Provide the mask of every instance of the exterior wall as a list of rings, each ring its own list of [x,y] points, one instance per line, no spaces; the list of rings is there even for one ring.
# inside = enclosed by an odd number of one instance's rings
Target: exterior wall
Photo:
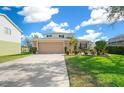
[[[108,41],[108,45],[113,46],[124,46],[124,35],[119,35],[121,36],[118,36],[114,38],[109,39]]]
[[[0,40],[0,56],[6,55],[10,55],[17,54],[21,53],[21,47],[20,43],[13,42],[3,41]]]
[[[71,33],[48,33],[50,34],[46,34],[45,37],[46,38],[60,38],[59,35],[64,35],[65,40],[66,39],[72,37],[74,35]],[[52,35],[52,37],[47,37],[47,35]],[[62,39],[62,38],[61,37],[61,39]]]
[[[64,53],[64,47],[63,49],[64,45],[64,42],[40,42],[39,45],[38,51],[41,55],[42,53],[45,54],[55,54],[55,53],[59,54]]]
[[[4,15],[0,15],[0,56],[6,55],[17,54],[21,53],[21,32],[14,26],[15,25],[11,23],[9,19],[7,19]],[[7,29],[7,28],[11,30],[9,31],[12,33],[8,34],[6,33]]]
[[[13,42],[20,43],[21,41],[21,32],[20,32],[7,20],[4,16],[0,16],[0,40]],[[11,29],[11,35],[5,33],[6,28],[5,30],[6,27]]]
[[[38,53],[39,53],[43,52],[40,50],[44,50],[48,53],[57,49],[60,49],[60,51],[63,50],[65,50],[65,46],[68,50],[71,49],[72,49],[69,43],[69,39],[39,39],[41,40],[37,40],[33,41],[33,47],[37,47]],[[89,41],[84,41],[78,40],[77,44],[76,45],[76,49],[79,49],[80,47],[80,42],[82,44],[82,48],[88,47],[89,43]],[[64,43],[63,44],[62,43],[60,47],[57,43],[58,42]],[[44,43],[46,45],[43,45]],[[43,46],[43,49],[42,47]],[[74,47],[73,48],[74,50]]]

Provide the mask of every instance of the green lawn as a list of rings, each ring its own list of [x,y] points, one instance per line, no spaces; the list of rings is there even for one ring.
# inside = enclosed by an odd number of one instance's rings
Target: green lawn
[[[114,86],[120,87],[118,86],[124,87],[124,56],[122,55],[116,55],[112,54],[111,57],[105,58],[107,57],[93,56],[65,56],[67,66],[68,70],[69,77],[70,81],[70,86],[75,87],[90,87],[94,86],[101,87],[109,87],[107,86],[116,87]]]
[[[11,55],[5,56],[0,56],[0,63],[1,63],[13,60],[25,57],[30,55],[32,55],[28,53],[24,53],[22,54]]]

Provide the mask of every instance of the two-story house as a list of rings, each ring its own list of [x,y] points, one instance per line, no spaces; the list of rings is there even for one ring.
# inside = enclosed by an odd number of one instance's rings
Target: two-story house
[[[56,54],[63,53],[65,52],[65,47],[68,49],[70,49],[70,43],[69,45],[70,39],[73,35],[73,33],[67,33],[57,32],[53,32],[51,33],[46,34],[45,33],[44,38],[38,39],[34,39],[33,42],[33,47],[37,47],[38,53],[45,54],[53,54],[58,53]],[[77,45],[73,47],[80,48],[87,47],[90,42],[91,41],[83,40],[78,40],[77,44],[75,44]]]
[[[120,35],[119,35],[115,37],[109,39],[108,41],[108,45],[111,46],[124,46],[124,34]]]
[[[21,53],[21,30],[9,19],[6,15],[2,14],[0,14],[0,56],[7,55],[17,54]]]

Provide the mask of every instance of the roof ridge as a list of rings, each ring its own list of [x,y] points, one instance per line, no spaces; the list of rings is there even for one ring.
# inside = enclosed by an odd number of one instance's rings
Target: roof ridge
[[[22,31],[11,19],[5,14],[0,13],[0,15],[5,17],[12,25],[22,33]]]

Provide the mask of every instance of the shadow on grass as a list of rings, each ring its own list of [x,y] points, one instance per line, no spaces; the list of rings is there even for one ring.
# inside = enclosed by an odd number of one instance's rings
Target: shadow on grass
[[[124,79],[124,56],[122,55],[113,55],[109,58],[97,56],[77,56],[69,57],[71,56],[66,57],[66,59],[67,65],[70,71],[70,73],[74,72],[78,74],[83,72],[84,73],[90,75],[92,78],[92,83],[94,83],[96,87],[97,86],[124,86],[124,80],[121,79]],[[122,81],[119,81],[120,80]]]

